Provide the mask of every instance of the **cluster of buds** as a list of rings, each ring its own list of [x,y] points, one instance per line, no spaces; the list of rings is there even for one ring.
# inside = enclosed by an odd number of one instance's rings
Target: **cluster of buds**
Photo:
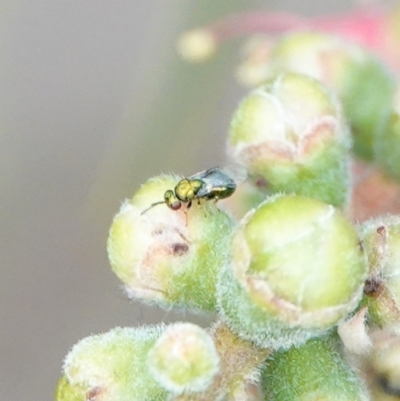
[[[175,308],[204,313],[216,318],[208,329],[186,322],[136,328],[116,328],[107,333],[88,337],[74,346],[66,358],[57,391],[57,401],[168,401],[245,400],[262,401],[320,400],[369,401],[368,387],[351,366],[345,353],[367,356],[372,352],[370,330],[384,330],[394,336],[400,334],[400,216],[388,216],[355,223],[352,213],[352,155],[375,161],[394,177],[399,179],[399,97],[393,77],[379,60],[360,47],[327,35],[301,32],[287,35],[269,44],[257,75],[259,81],[234,111],[227,139],[227,151],[232,162],[241,166],[247,178],[244,184],[233,169],[214,168],[189,176],[163,175],[149,179],[121,208],[112,222],[107,247],[111,268],[124,284],[129,297],[167,309]],[[199,49],[198,60],[212,43],[212,36],[200,31],[184,43],[186,53],[191,45]]]
[[[365,50],[338,37],[312,32],[298,32],[284,35],[274,43],[263,65],[260,66],[259,80],[252,83],[258,85],[268,77],[273,76],[282,71],[302,73],[317,79],[339,96],[347,118],[351,121],[354,142],[353,149],[356,155],[368,160],[376,158],[375,146],[382,140],[382,135],[388,128],[389,115],[393,99],[394,79],[387,67],[373,55]],[[246,66],[241,65],[241,76],[245,79]],[[375,91],[378,86],[379,91]]]

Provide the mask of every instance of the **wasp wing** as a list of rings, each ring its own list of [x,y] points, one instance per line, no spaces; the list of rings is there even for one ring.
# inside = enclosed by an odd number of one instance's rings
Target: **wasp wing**
[[[238,164],[231,164],[223,167],[219,167],[219,166],[208,169],[187,177],[189,180],[194,179],[204,180],[209,179],[215,179],[218,177],[227,176],[237,184],[243,183],[248,177],[247,169],[243,166]]]
[[[187,178],[190,180],[195,179],[202,181],[203,185],[196,194],[196,198],[221,199],[230,196],[235,190],[238,183],[246,179],[247,175],[244,168],[240,168],[236,166],[230,166],[226,168],[216,167],[203,171]]]
[[[238,185],[244,182],[248,177],[248,173],[245,167],[239,164],[229,164],[221,169],[223,173],[231,177],[236,183]]]

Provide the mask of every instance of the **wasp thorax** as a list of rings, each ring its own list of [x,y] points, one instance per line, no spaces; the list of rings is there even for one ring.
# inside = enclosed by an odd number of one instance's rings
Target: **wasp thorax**
[[[178,199],[177,198],[172,190],[167,190],[164,194],[164,200],[166,204],[169,208],[173,210],[177,210],[181,208],[181,201]]]
[[[181,201],[184,202],[189,202],[194,199],[197,193],[201,187],[202,187],[203,183],[201,180],[195,179],[183,179],[176,185],[175,190],[176,197]]]

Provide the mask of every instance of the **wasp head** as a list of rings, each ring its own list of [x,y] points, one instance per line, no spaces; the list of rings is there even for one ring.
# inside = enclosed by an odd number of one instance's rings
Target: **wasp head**
[[[171,209],[173,210],[177,210],[180,209],[181,205],[181,201],[175,195],[174,191],[170,190],[167,190],[164,194],[164,201],[167,206]]]

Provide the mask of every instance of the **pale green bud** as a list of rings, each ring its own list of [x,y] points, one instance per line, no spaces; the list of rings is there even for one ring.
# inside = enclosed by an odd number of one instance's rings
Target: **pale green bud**
[[[375,153],[377,162],[387,174],[399,181],[400,179],[400,80],[397,84],[396,92],[391,110],[391,113],[388,125],[375,145]]]
[[[230,216],[217,208],[214,202],[203,201],[199,205],[196,199],[189,210],[184,203],[180,210],[171,210],[165,203],[149,208],[152,204],[163,200],[164,192],[175,187],[181,178],[174,176],[160,176],[150,180],[140,188],[131,200],[124,203],[115,217],[111,227],[108,242],[108,255],[113,270],[126,285],[128,295],[167,308],[174,306],[207,310],[214,310],[216,301],[215,288],[217,272],[227,259],[227,245],[232,229],[236,225]]]
[[[354,142],[353,150],[356,155],[367,160],[376,159],[376,147],[382,140],[382,136],[387,129],[390,121],[391,108],[394,90],[394,82],[393,78],[387,69],[379,60],[368,54],[367,58],[360,64],[349,70],[346,78],[344,90],[339,94],[342,101],[344,111],[352,128],[352,134]]]
[[[329,338],[310,339],[306,344],[273,354],[272,358],[266,362],[266,366],[262,376],[262,381],[265,395],[264,401],[366,401],[370,399],[364,385],[336,350],[334,345]]]
[[[360,229],[360,235],[369,266],[368,278],[365,285],[364,292],[364,299],[368,308],[369,323],[400,333],[400,216],[388,216],[377,218],[363,223]]]
[[[227,400],[236,401],[243,401],[260,400],[259,393],[260,372],[263,364],[270,351],[266,349],[260,349],[253,343],[239,337],[234,333],[221,320],[213,325],[209,332],[216,350],[218,357],[218,371],[214,376],[212,380],[204,390],[200,392],[187,392],[173,396],[167,401],[223,401]],[[190,351],[188,355],[193,355]]]
[[[367,267],[355,229],[334,207],[313,199],[296,196],[286,196],[278,195],[268,199],[257,208],[247,214],[234,234],[231,245],[231,261],[221,272],[218,289],[219,305],[228,325],[241,336],[254,342],[261,347],[286,348],[303,343],[311,337],[322,334],[343,319],[357,307],[362,296]]]
[[[66,377],[62,376],[57,385],[55,397],[55,401],[85,401],[90,398],[86,396],[90,395],[90,389],[84,388],[87,386],[81,385],[83,386],[75,385],[71,385]],[[93,395],[93,389],[92,392]]]
[[[164,329],[163,325],[154,327],[130,328],[116,328],[104,334],[87,337],[74,346],[66,358],[63,367],[64,375],[59,384],[57,391],[57,401],[85,401],[89,400],[104,401],[162,401],[166,400],[167,395],[164,389],[155,381],[146,367],[146,360],[148,352]]]
[[[177,394],[185,392],[196,392],[205,391],[218,371],[219,365],[219,358],[212,337],[204,330],[198,326],[190,323],[177,323],[168,327],[155,344],[148,355],[148,365],[155,379],[166,389]]]
[[[212,30],[202,29],[196,29],[185,33],[180,37],[177,43],[177,48],[178,52],[182,58],[190,62],[197,63],[205,61],[212,57],[215,53],[217,49],[217,40],[214,36]]]
[[[374,343],[373,351],[365,361],[363,367],[367,374],[368,382],[373,400],[384,401],[398,401],[400,397],[400,337],[396,335],[390,335],[385,331],[378,331],[373,333]]]
[[[356,45],[337,37],[311,32],[296,32],[285,36],[279,40],[269,54],[269,59],[264,72],[267,77],[283,71],[302,73],[318,79],[338,94],[342,102],[346,116],[350,121],[354,136],[354,150],[357,155],[370,160],[374,157],[374,147],[388,123],[393,94],[393,78],[386,67],[374,56]]]
[[[233,116],[228,141],[228,151],[235,161],[246,166],[250,175],[261,176],[267,181],[268,189],[274,192],[286,192],[315,198],[337,206],[342,206],[346,204],[349,196],[350,182],[348,151],[350,147],[350,133],[344,120],[339,102],[335,96],[319,82],[312,78],[297,74],[280,74],[277,78],[254,90],[241,103]]]

